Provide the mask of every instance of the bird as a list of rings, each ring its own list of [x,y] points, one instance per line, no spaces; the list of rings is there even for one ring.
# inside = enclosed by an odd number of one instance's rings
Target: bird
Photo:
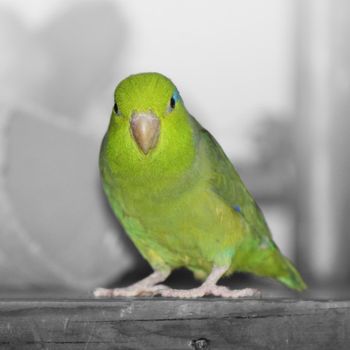
[[[213,296],[227,298],[256,297],[260,295],[258,290],[253,288],[231,289],[218,283],[221,278],[237,272],[244,272],[274,279],[294,290],[303,291],[307,286],[290,260],[283,255],[274,241],[270,230],[261,210],[216,139],[189,113],[177,88],[170,79],[159,73],[149,72],[129,75],[117,85],[114,95],[114,104],[107,131],[103,139],[100,151],[99,164],[103,188],[111,208],[141,255],[150,265],[153,271],[149,276],[127,287],[110,289],[98,288],[94,290],[95,297],[120,297],[153,296],[183,298],[197,298],[205,296]],[[185,268],[191,271],[196,279],[203,282],[197,287],[188,289],[176,289],[166,286],[164,282],[174,269]]]

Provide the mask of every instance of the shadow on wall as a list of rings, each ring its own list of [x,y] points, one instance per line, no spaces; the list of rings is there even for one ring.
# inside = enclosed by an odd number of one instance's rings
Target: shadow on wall
[[[1,51],[8,53],[0,58],[1,66],[5,68],[0,72],[3,88],[10,94],[35,104],[73,119],[83,118],[91,105],[100,99],[106,89],[115,83],[114,78],[122,60],[120,56],[126,46],[127,26],[115,5],[109,2],[101,1],[95,1],[86,3],[74,4],[63,12],[57,14],[53,20],[37,30],[30,30],[17,18],[11,13],[2,12],[0,28],[3,46]]]
[[[126,26],[113,3],[101,1],[96,1],[72,6],[56,16],[53,21],[36,31],[29,31],[22,22],[11,13],[2,12],[0,23],[1,51],[8,53],[0,58],[1,89],[5,92],[2,98],[0,112],[0,263],[1,289],[60,286],[81,289],[93,288],[121,275],[134,264],[135,258],[124,248],[129,245],[115,233],[120,229],[111,213],[107,210],[105,200],[101,193],[98,170],[98,154],[101,137],[99,132],[86,132],[90,117],[107,121],[111,106],[111,92],[120,59],[120,52],[124,49],[126,41]]]

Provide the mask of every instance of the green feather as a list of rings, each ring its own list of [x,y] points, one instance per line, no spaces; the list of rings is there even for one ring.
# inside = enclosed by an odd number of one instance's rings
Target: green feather
[[[207,131],[188,113],[182,100],[177,98],[175,108],[169,108],[169,101],[177,89],[169,79],[157,73],[143,73],[128,77],[119,84],[115,93],[115,101],[118,106],[118,115],[113,111],[108,129],[102,144],[100,156],[100,167],[104,189],[114,211],[130,237],[143,256],[154,269],[173,269],[185,267],[192,271],[197,278],[204,279],[210,272],[213,266],[230,265],[228,275],[238,270],[274,278],[291,288],[301,290],[305,288],[304,282],[291,262],[281,254],[272,237],[263,215],[252,196],[246,188],[232,164],[211,134]],[[155,147],[147,154],[143,153],[138,146],[131,131],[131,119],[134,113],[151,113],[158,118],[160,125],[159,138]]]

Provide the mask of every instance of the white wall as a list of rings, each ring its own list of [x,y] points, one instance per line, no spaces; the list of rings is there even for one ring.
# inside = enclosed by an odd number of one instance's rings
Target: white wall
[[[254,156],[254,150],[248,136],[254,131],[254,124],[265,113],[271,112],[283,115],[290,113],[293,95],[291,77],[294,59],[292,29],[293,0],[219,0],[179,0],[175,1],[155,0],[114,0],[114,4],[122,22],[121,35],[125,38],[113,85],[127,74],[143,71],[159,71],[171,77],[178,86],[189,109],[220,141],[231,157],[243,159]],[[1,0],[0,5],[14,9],[33,28],[43,26],[58,14],[63,9],[68,8],[79,1],[11,0]],[[112,84],[101,107],[101,112],[106,113],[110,108]]]

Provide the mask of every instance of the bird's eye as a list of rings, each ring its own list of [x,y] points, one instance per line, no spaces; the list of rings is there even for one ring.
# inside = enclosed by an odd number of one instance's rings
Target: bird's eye
[[[117,103],[115,103],[113,109],[115,114],[118,115],[119,113],[119,111]]]
[[[175,109],[177,101],[180,99],[180,96],[178,92],[176,91],[175,91],[170,99],[168,107],[168,111],[169,113],[171,112]]]

